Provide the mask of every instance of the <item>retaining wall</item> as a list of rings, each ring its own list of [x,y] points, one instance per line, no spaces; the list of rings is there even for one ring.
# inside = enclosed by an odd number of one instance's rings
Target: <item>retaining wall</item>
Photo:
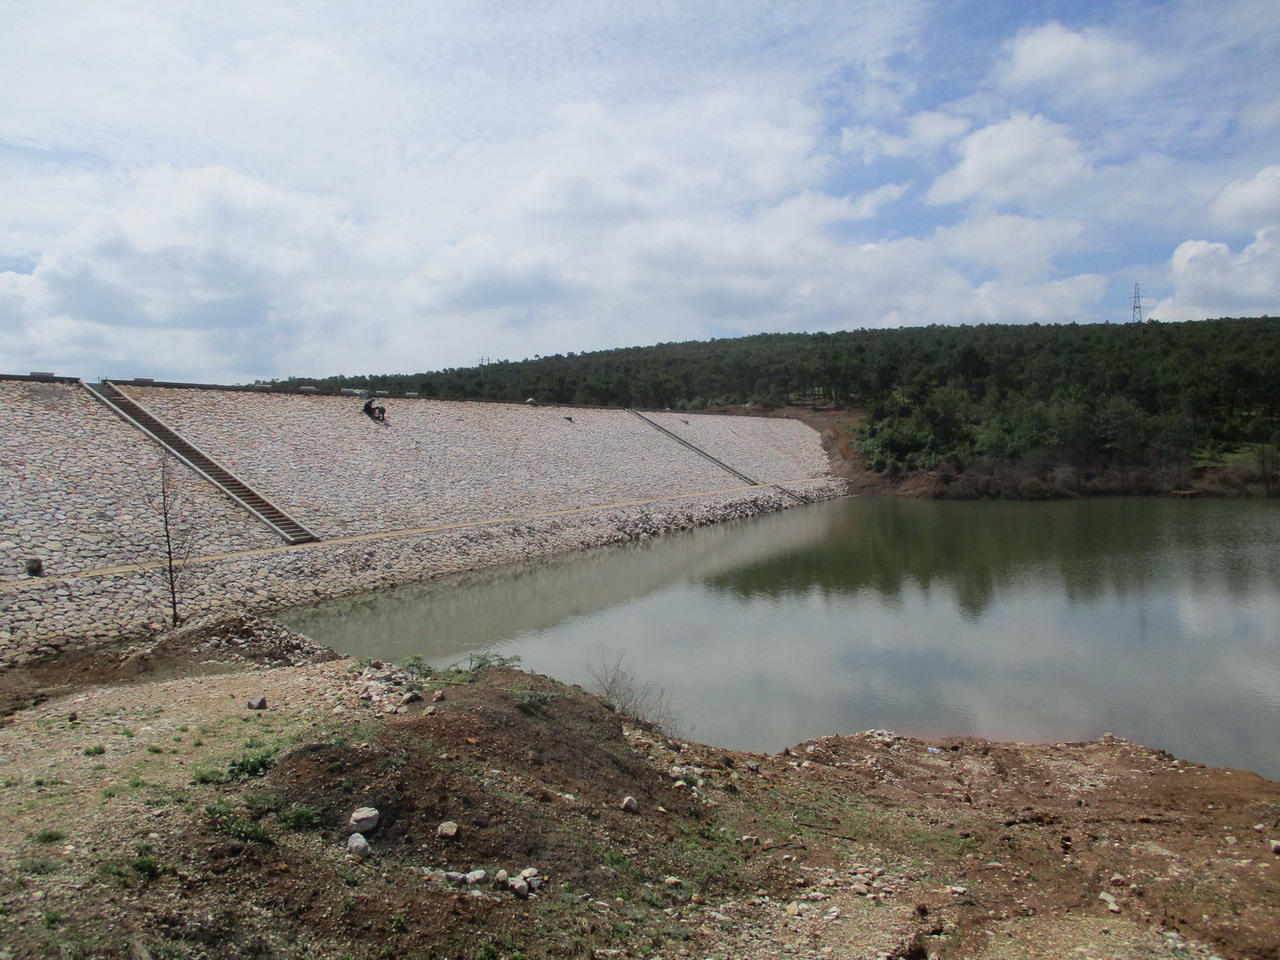
[[[372,423],[356,398],[126,385],[122,389],[322,537],[322,542],[291,547],[185,466],[191,498],[184,520],[199,532],[193,559],[182,567],[186,614],[222,607],[259,612],[781,509],[796,502],[774,487],[751,487],[626,411],[405,399],[386,401],[388,426]],[[160,626],[166,611],[156,512],[148,503],[158,448],[77,385],[0,380],[0,478],[7,492],[0,548],[0,663],[140,634]],[[838,496],[843,487],[828,476],[817,432],[794,420],[661,414],[663,425],[756,480],[779,483],[809,500]],[[21,562],[32,555],[44,559],[46,577],[27,577]]]
[[[61,576],[90,569],[155,560],[161,555],[161,530],[155,500],[160,485],[160,449],[150,439],[109,410],[77,383],[0,379],[0,583],[26,579],[24,560],[40,559],[48,576]],[[254,520],[215,487],[180,464],[174,464],[185,501],[183,511],[193,532],[195,556],[277,546],[281,540],[262,524]]]

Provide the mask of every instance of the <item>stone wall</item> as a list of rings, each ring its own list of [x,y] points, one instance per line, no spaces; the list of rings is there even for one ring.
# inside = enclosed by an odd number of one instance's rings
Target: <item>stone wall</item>
[[[462,572],[645,538],[706,524],[744,518],[793,506],[795,501],[772,487],[752,487],[716,494],[524,519],[490,522],[424,533],[358,537],[193,561],[183,597],[185,614],[223,609],[264,613],[275,609],[437,578]],[[0,664],[19,663],[34,656],[135,636],[161,627],[167,610],[161,582],[154,572],[118,571],[81,577],[30,579],[0,587]],[[831,480],[815,480],[788,486],[811,500],[838,496],[842,487]]]
[[[0,583],[25,580],[24,560],[41,559],[47,576],[61,576],[86,570],[157,559],[161,550],[161,517],[155,502],[160,480],[160,448],[75,383],[0,380],[0,489],[4,494],[0,513]],[[280,545],[280,538],[202,478],[177,463],[173,474],[184,496],[183,523],[191,529],[195,555],[238,551]]]
[[[627,411],[406,399],[387,401],[387,426],[370,421],[357,398],[126,385],[123,390],[323,538],[321,543],[290,547],[200,477],[179,466],[188,502],[179,518],[194,538],[181,592],[187,616],[219,607],[268,610],[781,509],[796,502],[773,487],[752,487]],[[158,483],[158,447],[76,384],[0,380],[0,480],[7,494],[0,536],[0,664],[51,650],[130,637],[158,627],[166,615],[159,515],[151,501]],[[662,424],[758,481],[781,482],[810,500],[838,496],[842,487],[828,476],[818,434],[797,421],[669,414]],[[28,577],[23,560],[42,558],[45,577]]]
[[[123,390],[320,536],[332,537],[546,513],[590,506],[715,490],[740,485],[741,481],[626,411],[415,399],[387,400],[387,426],[378,425],[362,413],[358,398],[291,394],[262,394],[128,385]],[[808,449],[826,465],[816,433],[798,422],[761,420],[765,429],[779,429],[778,446]],[[719,457],[734,466],[736,417],[704,417],[706,435],[715,434],[714,421],[722,424]],[[788,459],[775,455],[772,480],[805,479],[819,474],[793,464],[802,454],[798,449]],[[785,429],[798,426],[804,435]]]

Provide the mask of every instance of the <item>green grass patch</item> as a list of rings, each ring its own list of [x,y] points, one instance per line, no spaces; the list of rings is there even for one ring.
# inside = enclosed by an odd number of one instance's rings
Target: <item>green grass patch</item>
[[[47,875],[59,871],[63,865],[60,861],[48,857],[33,857],[20,860],[17,866],[20,873],[35,876]]]
[[[280,811],[276,814],[276,821],[284,828],[295,831],[320,830],[323,826],[323,818],[320,812],[309,806],[300,804]]]

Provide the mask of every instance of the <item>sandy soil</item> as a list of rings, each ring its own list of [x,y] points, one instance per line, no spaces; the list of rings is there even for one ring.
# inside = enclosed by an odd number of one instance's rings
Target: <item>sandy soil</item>
[[[773,756],[741,754],[668,737],[622,717],[581,689],[501,666],[439,674],[344,660],[258,620],[211,624],[68,671],[49,664],[6,675],[10,710],[0,735],[0,957],[460,957],[846,958],[1179,957],[1265,958],[1279,956],[1280,785],[1245,772],[1208,769],[1112,737],[1086,744],[994,744],[970,739],[928,743],[880,732],[810,741]],[[367,859],[348,853],[351,812],[369,805],[380,812]],[[534,889],[514,890],[509,879],[536,870]]]

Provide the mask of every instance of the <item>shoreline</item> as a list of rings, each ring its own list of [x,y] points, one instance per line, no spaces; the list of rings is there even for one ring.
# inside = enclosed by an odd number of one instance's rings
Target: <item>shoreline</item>
[[[792,492],[808,502],[836,498],[844,492],[843,482],[826,478],[649,499],[517,517],[354,536],[289,547],[277,547],[195,558],[183,565],[193,574],[183,585],[180,601],[188,619],[227,609],[262,612],[435,579],[459,573],[656,536],[663,533],[771,512],[800,504]],[[63,650],[74,650],[157,633],[163,615],[162,564],[152,563],[0,583],[0,669]]]

